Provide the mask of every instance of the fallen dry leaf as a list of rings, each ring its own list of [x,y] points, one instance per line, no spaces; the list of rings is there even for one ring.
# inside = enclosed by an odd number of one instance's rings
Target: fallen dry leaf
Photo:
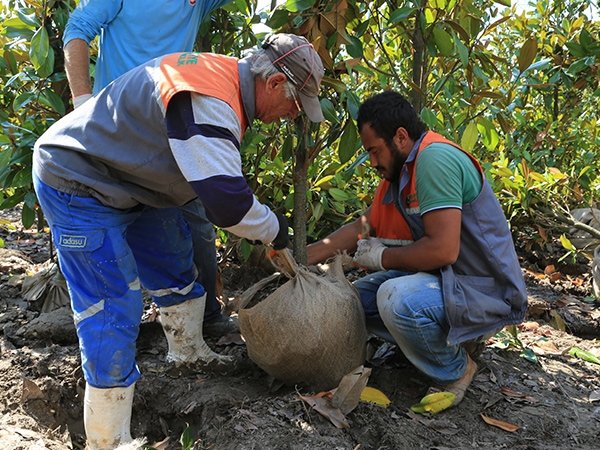
[[[522,399],[528,402],[535,403],[539,402],[540,401],[530,396],[524,394],[520,394],[508,388],[502,387],[501,388],[501,393],[509,397],[518,398],[518,399]]]
[[[547,276],[552,283],[559,281],[562,276],[561,272],[555,272]]]
[[[163,440],[159,442],[156,442],[151,444],[151,448],[158,450],[166,450],[170,441],[170,438],[168,437]]]
[[[21,403],[25,403],[29,400],[39,399],[43,399],[44,395],[43,393],[36,383],[27,378],[23,377],[22,380],[23,382],[21,399]]]
[[[554,265],[549,265],[545,267],[544,272],[547,276],[548,275],[552,274],[556,272],[556,269]]]
[[[345,417],[339,409],[331,404],[330,395],[332,395],[329,392],[325,393],[320,393],[314,396],[304,396],[300,395],[299,397],[310,406],[333,423],[338,428],[349,428],[350,426]]]
[[[552,341],[541,340],[533,343],[533,349],[535,353],[542,354],[558,354],[562,353]]]
[[[344,416],[356,408],[361,398],[361,394],[365,388],[372,370],[361,365],[351,372],[343,377],[337,388],[334,389],[330,392],[332,393],[331,404],[340,410]]]
[[[556,310],[552,310],[551,313],[551,317],[549,322],[552,327],[560,331],[566,331],[566,324],[564,320],[561,316]]]
[[[509,432],[514,432],[521,428],[523,428],[522,427],[506,422],[494,419],[486,416],[482,414],[480,414],[480,415],[485,422],[489,424],[497,427]]]
[[[560,299],[556,301],[556,306],[561,307],[567,306],[567,305],[579,303],[577,299],[573,296],[569,295],[565,295],[567,296],[564,296]]]
[[[528,321],[530,322],[524,322],[519,325],[517,327],[523,331],[534,331],[538,329],[539,329],[540,325],[538,322],[532,321]]]
[[[536,278],[543,279],[545,278],[545,274],[534,272],[528,269],[524,271],[526,272],[526,273]]]

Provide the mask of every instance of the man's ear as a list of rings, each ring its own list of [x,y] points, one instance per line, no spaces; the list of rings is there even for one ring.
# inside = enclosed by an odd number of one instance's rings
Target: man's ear
[[[399,149],[403,149],[404,146],[408,145],[412,148],[413,143],[408,134],[407,130],[403,127],[399,127],[396,131],[396,132],[393,139],[395,144]]]
[[[279,72],[268,77],[266,81],[266,88],[268,92],[275,90],[281,85],[285,83],[287,80],[287,78],[283,73]]]

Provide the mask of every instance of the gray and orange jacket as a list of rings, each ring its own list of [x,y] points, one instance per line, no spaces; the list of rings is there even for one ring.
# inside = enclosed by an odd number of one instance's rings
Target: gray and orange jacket
[[[141,204],[159,208],[180,206],[198,197],[203,201],[209,219],[214,223],[240,236],[271,243],[279,230],[277,218],[266,206],[259,203],[248,186],[241,171],[240,143],[245,130],[254,118],[254,79],[247,60],[207,53],[175,53],[154,59],[124,74],[79,108],[57,122],[36,142],[34,154],[34,171],[43,183],[68,194],[95,198],[105,205],[119,209],[131,208]],[[192,98],[191,93],[200,94]]]
[[[527,306],[526,288],[506,218],[479,164],[472,156],[465,152],[482,175],[482,188],[478,196],[473,202],[462,205],[461,235],[460,251],[456,263],[440,268],[445,308],[449,325],[447,341],[450,346],[477,337],[504,326],[523,321]],[[434,132],[426,132],[414,147],[402,169],[399,184],[383,180],[377,190],[371,212],[371,221],[377,237],[389,245],[404,245],[424,237],[424,228],[416,188],[416,164],[419,153],[430,144],[437,143],[449,144],[464,152],[460,147]]]

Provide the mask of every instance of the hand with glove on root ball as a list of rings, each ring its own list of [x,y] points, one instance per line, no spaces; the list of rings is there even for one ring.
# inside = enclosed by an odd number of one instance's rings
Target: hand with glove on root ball
[[[304,37],[283,33],[269,36],[260,48],[242,59],[210,53],[174,53],[158,57],[125,73],[51,127],[36,142],[33,159],[34,186],[41,207],[49,223],[63,273],[68,286],[78,334],[84,376],[86,381],[84,419],[88,445],[91,449],[111,449],[132,439],[129,431],[134,385],[141,375],[135,360],[136,344],[143,308],[142,286],[147,289],[158,308],[168,347],[167,360],[176,365],[206,368],[231,364],[230,357],[219,355],[210,349],[202,337],[206,294],[203,286],[197,282],[190,226],[178,208],[200,197],[209,221],[235,235],[284,248],[288,242],[288,225],[283,214],[276,214],[255,198],[242,173],[240,146],[245,129],[256,119],[266,123],[304,113],[314,122],[323,120],[318,95],[324,70],[318,53]]]
[[[354,264],[373,272],[353,283],[360,294],[368,330],[382,338],[398,345],[408,360],[433,382],[435,390],[453,393],[451,406],[459,405],[477,371],[477,366],[467,350],[481,348],[480,344],[504,326],[522,322],[527,306],[525,285],[506,218],[477,160],[458,146],[435,132],[427,131],[415,110],[401,94],[390,90],[369,98],[360,106],[357,121],[362,143],[369,156],[371,165],[384,177],[375,193],[373,203],[359,219],[341,228],[307,248],[308,265],[324,262],[340,251],[354,252]],[[367,238],[363,229],[372,229],[375,237]]]

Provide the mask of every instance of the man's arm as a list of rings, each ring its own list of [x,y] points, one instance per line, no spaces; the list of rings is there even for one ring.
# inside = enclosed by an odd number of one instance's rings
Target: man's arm
[[[74,106],[77,107],[90,97],[92,92],[92,86],[89,74],[90,70],[90,58],[89,43],[99,36],[104,25],[112,22],[122,9],[122,0],[81,0],[77,6],[72,12],[66,25],[63,37],[65,62],[65,69],[71,90]]]
[[[370,218],[371,208],[369,207],[361,217],[350,223],[345,225],[332,233],[325,238],[312,244],[307,247],[307,265],[312,265],[325,262],[328,259],[345,250],[349,253],[353,253],[356,250],[357,242],[363,231],[363,221],[370,225]]]
[[[427,212],[423,217],[425,232],[425,236],[411,244],[403,247],[386,248],[383,253],[382,260],[383,267],[388,270],[396,269],[413,272],[433,270],[454,263],[458,257],[460,249],[460,239],[462,211],[457,208],[445,208]]]
[[[89,46],[87,42],[81,39],[73,39],[67,43],[64,49],[65,64],[65,68],[74,104],[76,98],[86,94],[91,96],[92,91],[91,82],[89,74]]]

